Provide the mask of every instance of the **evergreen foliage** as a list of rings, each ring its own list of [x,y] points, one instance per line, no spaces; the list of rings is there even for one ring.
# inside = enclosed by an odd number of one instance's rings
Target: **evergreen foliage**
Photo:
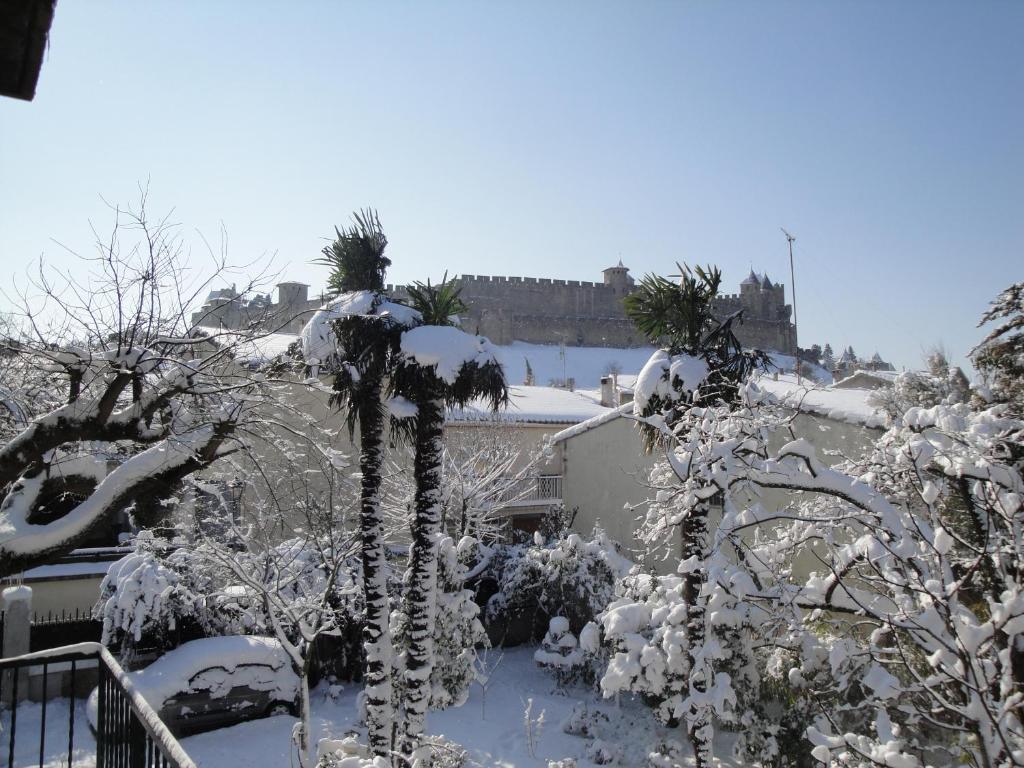
[[[710,266],[705,269],[698,265],[693,270],[687,265],[676,264],[680,271],[680,280],[677,284],[660,275],[649,274],[642,278],[636,290],[624,298],[623,303],[627,315],[642,333],[655,343],[663,339],[673,355],[687,350],[692,353],[700,348],[702,340],[713,324],[712,303],[718,294],[722,278],[720,269]]]
[[[328,291],[335,295],[360,290],[383,291],[386,271],[392,262],[383,254],[388,242],[376,211],[368,208],[353,214],[351,225],[343,231],[335,227],[336,239],[322,250],[323,257],[313,263],[328,266],[331,270],[327,282]]]
[[[1011,404],[1017,414],[1024,414],[1024,282],[1018,282],[1005,289],[993,302],[980,321],[979,326],[997,322],[995,326],[972,352],[974,364],[991,385],[993,395],[997,400]]]

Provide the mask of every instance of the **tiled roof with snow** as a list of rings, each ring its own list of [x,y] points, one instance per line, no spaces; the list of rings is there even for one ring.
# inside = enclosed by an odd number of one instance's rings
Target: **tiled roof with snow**
[[[241,362],[256,364],[266,363],[286,354],[288,347],[298,339],[297,335],[282,333],[256,333],[253,338],[240,341],[244,337],[239,333],[219,328],[205,327],[200,326],[193,329],[199,333],[208,336],[219,345],[238,344],[234,357]]]
[[[601,405],[585,394],[552,387],[522,386],[511,386],[509,390],[510,398],[509,406],[495,414],[481,404],[450,411],[446,417],[449,422],[488,422],[496,420],[519,423],[562,424],[575,424],[603,414],[612,410]]]
[[[837,421],[873,428],[885,428],[888,422],[885,413],[868,402],[874,391],[869,389],[822,387],[804,378],[799,384],[793,375],[780,375],[777,380],[769,376],[761,376],[757,382],[758,386],[776,397],[781,404],[802,412],[816,414]]]

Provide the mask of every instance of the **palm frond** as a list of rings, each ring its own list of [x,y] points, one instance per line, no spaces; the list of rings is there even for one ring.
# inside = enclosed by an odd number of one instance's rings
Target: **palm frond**
[[[713,266],[692,268],[677,262],[679,282],[673,282],[659,275],[649,274],[642,278],[637,290],[625,297],[624,306],[627,315],[644,335],[654,343],[664,342],[675,353],[686,350],[696,352],[704,335],[713,325],[713,303],[718,294],[722,278],[720,270]]]
[[[460,314],[465,313],[468,308],[461,298],[461,288],[455,278],[448,280],[447,270],[440,283],[432,285],[429,279],[424,283],[417,281],[407,288],[409,298],[407,303],[421,313],[423,325],[457,325],[456,320]]]
[[[376,211],[371,208],[353,213],[353,223],[343,231],[335,227],[336,239],[322,250],[323,256],[313,263],[328,266],[331,270],[327,283],[328,290],[334,294],[360,290],[383,291],[386,271],[392,262],[383,254],[388,242]]]

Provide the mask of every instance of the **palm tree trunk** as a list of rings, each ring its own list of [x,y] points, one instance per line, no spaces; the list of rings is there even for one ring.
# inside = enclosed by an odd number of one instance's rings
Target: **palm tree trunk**
[[[366,656],[365,690],[368,742],[372,755],[389,757],[393,749],[392,659],[393,651],[389,625],[390,609],[387,587],[386,554],[379,497],[381,478],[383,415],[379,408],[380,386],[377,382],[376,392],[369,392],[360,414],[361,487],[360,523],[362,567],[366,602],[366,619],[363,631],[363,640]]]
[[[441,476],[443,405],[439,398],[425,398],[419,402],[415,441],[414,475],[415,483],[415,507],[406,598],[406,614],[408,618],[408,643],[405,673],[405,735],[402,752],[408,759],[421,743],[431,696],[430,679],[434,663],[434,635],[437,599],[437,562],[441,520]]]
[[[707,578],[708,540],[708,509],[704,504],[692,509],[682,526],[682,555],[683,561],[695,556],[698,565],[684,575],[683,596],[686,607],[687,646],[690,674],[690,693],[702,699],[707,692],[712,672],[704,653],[706,637],[706,597],[700,593]],[[691,707],[687,715],[687,734],[693,750],[697,768],[707,768],[711,765],[713,732],[710,709],[705,702]]]

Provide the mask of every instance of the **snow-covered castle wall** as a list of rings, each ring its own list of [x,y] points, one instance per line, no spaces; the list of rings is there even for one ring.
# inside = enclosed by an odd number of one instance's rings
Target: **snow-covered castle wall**
[[[637,347],[649,343],[625,315],[622,299],[636,288],[627,268],[620,263],[603,271],[603,282],[598,282],[522,277],[463,275],[458,278],[469,312],[464,324],[467,330],[486,336],[494,343],[506,344],[516,341],[539,343],[564,343],[571,346]],[[751,274],[756,283],[749,278],[741,284],[739,294],[720,296],[715,303],[715,314],[721,320],[740,309],[744,310],[743,325],[737,327],[737,334],[743,345],[793,354],[795,349],[791,307],[785,303],[784,286],[772,284],[768,277]],[[392,295],[401,297],[405,289],[400,286],[387,286]]]
[[[503,345],[518,341],[544,344],[561,343],[572,346],[625,348],[643,346],[649,343],[625,315],[622,299],[636,289],[634,280],[621,262],[604,270],[601,282],[522,277],[463,275],[457,279],[469,311],[464,321],[465,330],[488,337],[494,343]],[[240,296],[233,288],[212,292],[203,307],[192,316],[193,326],[237,328],[253,324],[265,330],[297,334],[312,313],[323,303],[323,296],[309,299],[307,285],[296,283],[278,284],[278,301],[274,302],[269,294],[252,298]],[[785,304],[785,288],[753,273],[740,286],[740,293],[720,296],[715,303],[715,314],[721,319],[743,308],[743,324],[735,329],[743,345],[794,354],[795,347],[790,305]],[[407,296],[404,286],[387,285],[386,290],[399,300]]]

